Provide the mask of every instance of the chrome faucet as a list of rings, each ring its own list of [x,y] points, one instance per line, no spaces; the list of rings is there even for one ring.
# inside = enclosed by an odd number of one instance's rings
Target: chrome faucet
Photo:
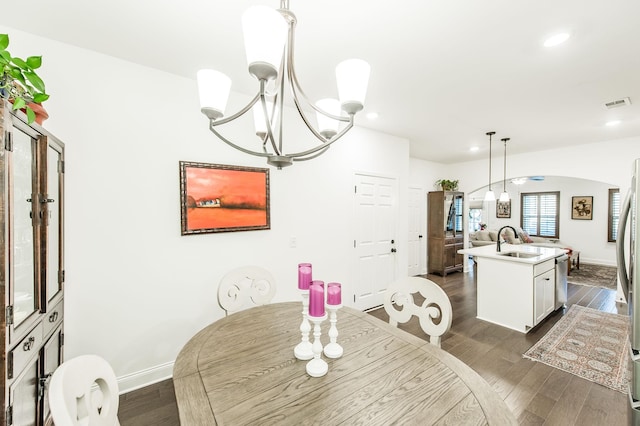
[[[514,238],[518,238],[518,234],[515,228],[511,226],[507,225],[500,228],[497,234],[497,245],[496,250],[497,252],[501,252],[501,248],[500,237],[502,230],[506,228],[510,228],[513,230],[514,234]],[[506,237],[505,240],[506,242]]]

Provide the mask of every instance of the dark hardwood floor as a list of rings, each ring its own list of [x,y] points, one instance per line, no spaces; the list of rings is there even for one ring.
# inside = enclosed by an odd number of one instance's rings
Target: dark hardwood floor
[[[448,293],[453,309],[453,321],[451,330],[443,337],[442,348],[466,363],[481,375],[501,396],[518,419],[521,425],[627,425],[627,396],[560,370],[523,358],[522,354],[543,336],[564,314],[566,310],[557,311],[529,333],[524,334],[476,319],[476,289],[473,271],[467,274],[454,273],[444,277],[433,275],[426,276],[440,285]],[[172,382],[169,380],[120,396],[119,418],[122,426],[173,426],[179,423]],[[615,291],[594,287],[578,286],[569,284],[567,307],[576,304],[608,312],[626,314],[626,305],[615,303]],[[418,336],[425,337],[417,321],[412,321],[399,327]],[[388,317],[383,309],[376,309],[369,313],[386,321]]]

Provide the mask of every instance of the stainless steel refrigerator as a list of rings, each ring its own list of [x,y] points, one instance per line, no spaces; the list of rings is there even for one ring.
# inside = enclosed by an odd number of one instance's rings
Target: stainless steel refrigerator
[[[616,253],[619,279],[623,293],[627,300],[631,324],[630,335],[630,357],[632,368],[632,378],[629,389],[629,418],[632,425],[640,425],[640,312],[638,308],[640,304],[640,239],[638,223],[640,210],[640,158],[633,161],[633,171],[630,187],[621,206],[616,243]]]

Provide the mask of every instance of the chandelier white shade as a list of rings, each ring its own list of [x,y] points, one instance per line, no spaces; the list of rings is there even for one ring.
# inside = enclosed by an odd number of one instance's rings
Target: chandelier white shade
[[[224,74],[214,70],[205,69],[198,71],[197,76],[200,104],[202,112],[206,115],[215,119],[223,116],[229,96],[232,80]]]
[[[496,133],[493,131],[485,133],[489,136],[489,177],[488,190],[485,194],[484,201],[494,201],[496,200],[495,195],[491,187],[491,166],[492,156],[491,154],[492,150],[492,146],[491,142],[492,140],[492,136]]]
[[[246,56],[248,65],[249,73],[259,79],[273,79],[277,76],[282,60],[287,34],[287,24],[282,15],[275,10],[266,6],[252,6],[242,15],[242,24],[244,36]]]
[[[329,139],[330,139],[337,134],[339,128],[340,122],[319,112],[316,112],[316,117],[318,124],[318,129],[320,134]],[[340,103],[337,99],[325,98],[316,102],[316,106],[321,110],[325,111],[332,115],[339,116],[341,113],[341,107]]]
[[[265,117],[262,103],[260,102],[253,104],[252,110],[254,121],[255,132],[258,137],[263,138],[267,135],[267,123],[274,123],[273,117],[277,117],[279,111],[275,107],[274,101],[266,101],[267,115],[269,118],[269,122],[265,121]]]
[[[340,102],[343,109],[348,113],[355,113],[362,110],[366,94],[370,72],[370,67],[368,63],[359,59],[350,59],[344,61],[337,65],[336,70],[336,77]]]
[[[289,9],[289,0],[280,0],[280,9],[275,10],[265,6],[253,6],[246,11],[242,18],[248,70],[259,82],[258,92],[248,104],[235,113],[225,116],[225,109],[230,91],[231,80],[223,74],[212,70],[203,70],[198,73],[201,112],[209,118],[209,129],[224,142],[236,149],[248,154],[267,158],[268,164],[281,168],[290,165],[295,161],[309,160],[323,153],[353,127],[355,114],[363,109],[370,72],[370,64],[360,59],[349,59],[342,62],[335,68],[339,99],[322,99],[314,103],[308,99],[299,84],[294,65],[294,47],[296,17]],[[303,148],[290,153],[285,150],[283,140],[283,114],[285,91],[287,87],[300,118],[319,142],[309,148]],[[217,127],[241,117],[252,109],[257,134],[262,144],[246,142],[241,145],[223,136]],[[310,111],[316,112],[315,125],[308,115]]]

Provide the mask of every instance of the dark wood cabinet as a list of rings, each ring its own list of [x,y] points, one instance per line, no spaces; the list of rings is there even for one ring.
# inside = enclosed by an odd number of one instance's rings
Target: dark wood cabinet
[[[3,301],[0,319],[0,340],[3,362],[0,378],[1,399],[3,404],[0,410],[0,425],[31,425],[40,426],[50,423],[47,395],[47,386],[50,375],[62,361],[64,299],[63,295],[64,275],[64,204],[64,144],[40,126],[27,124],[25,114],[11,110],[11,105],[0,99],[0,278],[0,296]]]
[[[435,191],[428,193],[427,219],[428,223],[428,238],[427,242],[428,252],[428,272],[444,276],[448,273],[463,270],[463,255],[457,251],[464,248],[463,223],[464,193],[452,191]]]

